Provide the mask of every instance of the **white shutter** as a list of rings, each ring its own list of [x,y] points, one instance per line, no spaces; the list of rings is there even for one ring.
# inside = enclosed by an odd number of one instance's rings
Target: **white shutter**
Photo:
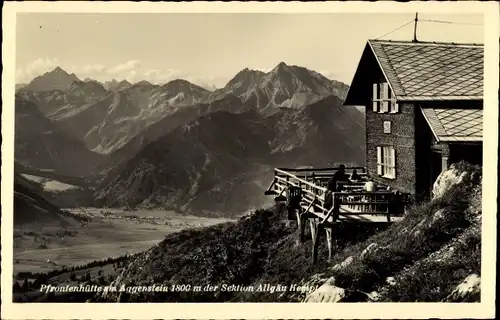
[[[396,155],[395,148],[393,147],[390,148],[391,156],[391,163],[392,167],[393,167],[391,171],[392,171],[392,178],[396,178]]]
[[[393,107],[393,113],[398,113],[399,111],[399,104],[395,101],[391,102],[394,104]]]
[[[382,175],[383,174],[382,169],[382,147],[378,146],[377,146],[377,173],[378,175]]]
[[[375,100],[378,99],[378,85],[379,84],[375,83],[373,85],[373,91],[372,95],[373,103],[373,110],[374,112],[378,112],[378,101]]]
[[[382,104],[382,108],[381,112],[388,112],[389,110],[389,90],[388,83],[382,83],[382,97],[381,97],[383,100]]]

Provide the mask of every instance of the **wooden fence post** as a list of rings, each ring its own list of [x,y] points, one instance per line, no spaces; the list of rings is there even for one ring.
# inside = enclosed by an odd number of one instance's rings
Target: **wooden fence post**
[[[310,218],[310,224],[312,240],[312,260],[313,264],[317,264],[318,254],[318,250],[320,238],[321,230],[321,226],[318,222],[316,218],[312,218],[311,220]]]
[[[391,215],[393,214],[394,210],[394,204],[395,198],[396,200],[395,194],[392,194],[387,197],[388,202],[387,207],[387,223],[390,224],[391,220]]]
[[[326,234],[327,238],[328,252],[328,261],[331,261],[333,252],[333,238],[334,226],[332,225],[327,226],[329,227],[325,227]]]
[[[298,238],[301,243],[305,242],[305,238],[304,234],[305,228],[305,224],[304,217],[303,219],[299,210],[296,210],[297,220],[298,234]]]

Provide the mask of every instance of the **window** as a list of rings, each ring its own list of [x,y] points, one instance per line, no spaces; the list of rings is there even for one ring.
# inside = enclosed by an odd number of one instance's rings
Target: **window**
[[[374,83],[373,86],[373,98],[372,96],[373,110],[374,112],[385,113],[395,113],[399,112],[399,106],[395,98],[392,93],[392,91],[388,83]]]
[[[396,167],[395,169],[396,164],[395,151],[394,147],[390,146],[377,146],[377,174],[383,177],[391,179],[396,179]]]

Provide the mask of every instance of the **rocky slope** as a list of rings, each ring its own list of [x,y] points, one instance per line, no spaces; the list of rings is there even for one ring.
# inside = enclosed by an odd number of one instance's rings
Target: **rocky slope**
[[[258,122],[259,115],[255,113],[243,114],[234,114],[226,112],[217,112],[202,117],[187,125],[181,127],[147,145],[141,152],[108,174],[102,184],[103,188],[98,192],[97,199],[110,206],[121,205],[155,205],[165,206],[177,209],[202,192],[206,192],[219,183],[229,181],[246,174],[255,173],[262,169],[255,161],[271,151],[267,142],[268,137],[263,132],[266,128]],[[212,209],[207,205],[206,210]]]
[[[116,164],[124,162],[134,156],[144,147],[148,144],[182,126],[186,125],[202,116],[220,111],[224,111],[237,114],[251,110],[251,105],[242,103],[236,96],[229,94],[220,99],[212,101],[208,103],[203,103],[191,106],[187,106],[180,108],[174,112],[164,117],[160,120],[152,124],[140,133],[134,136],[127,144],[110,154],[113,163]]]
[[[23,88],[28,84],[25,83],[16,83],[15,86],[15,90],[16,92]]]
[[[237,95],[243,102],[250,102],[256,110],[267,114],[271,114],[277,111],[277,108],[283,107],[292,108],[299,108],[305,105],[310,104],[332,94],[343,100],[347,94],[348,86],[337,81],[330,80],[318,73],[299,66],[290,66],[281,61],[272,71],[265,73],[259,71],[251,70],[247,68],[241,71],[232,79],[227,84],[224,88],[217,90],[211,95],[213,99],[229,94]]]
[[[114,281],[112,285],[173,285],[177,284],[206,285],[220,285],[215,291],[188,292],[138,293],[112,293],[96,296],[94,301],[121,302],[169,301],[174,302],[220,302],[224,301],[241,302],[351,302],[398,301],[415,302],[419,301],[440,302],[478,301],[480,288],[481,237],[480,233],[481,207],[481,169],[464,164],[454,165],[450,170],[454,178],[442,188],[442,195],[427,203],[412,206],[402,221],[387,228],[365,226],[342,224],[337,231],[337,250],[331,262],[325,261],[325,245],[320,245],[319,263],[316,267],[310,264],[310,240],[303,244],[298,243],[294,225],[282,220],[285,218],[264,209],[235,222],[196,230],[188,230],[168,236],[160,243],[135,258]],[[233,284],[245,288],[253,287],[255,291],[243,290],[229,291],[220,289],[223,284]],[[266,284],[283,286],[289,289],[257,291],[258,286]],[[301,290],[291,288],[295,283]]]
[[[29,230],[35,230],[50,226],[71,227],[78,227],[81,223],[76,217],[63,211],[59,208],[48,201],[42,196],[43,192],[39,185],[26,179],[19,174],[15,174],[14,181],[14,228],[29,228]]]
[[[283,108],[278,112],[266,119],[267,125],[274,129],[274,137],[270,144],[273,154],[281,154],[286,155],[287,161],[281,166],[299,166],[303,165],[324,167],[333,166],[340,163],[356,165],[363,165],[365,156],[365,144],[364,115],[355,108],[343,106],[340,99],[332,95],[298,110],[294,109]]]
[[[102,162],[102,155],[89,151],[83,142],[74,136],[58,124],[46,118],[32,102],[24,99],[16,95],[15,104],[15,159],[21,164],[27,167],[46,170],[55,170],[63,174],[74,176],[88,175]]]
[[[118,91],[130,87],[132,84],[126,80],[118,81],[116,79],[112,79],[114,80],[104,82],[103,85],[107,90],[114,90]]]
[[[236,113],[221,111],[209,113],[153,141],[132,158],[110,171],[103,182],[97,198],[109,206],[136,205],[167,205],[190,211],[235,215],[247,208],[264,204],[263,192],[272,177],[271,168],[275,166],[326,165],[347,161],[359,165],[364,157],[364,133],[361,113],[356,109],[346,109],[338,98],[331,97],[300,109],[287,109],[279,111],[269,118],[255,111]]]

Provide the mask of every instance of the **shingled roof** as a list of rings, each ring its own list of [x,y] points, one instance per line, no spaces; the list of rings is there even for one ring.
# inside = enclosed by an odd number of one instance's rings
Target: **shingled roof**
[[[482,141],[483,131],[483,110],[479,109],[455,109],[433,108],[420,108],[435,137],[438,142],[457,142],[478,141]]]
[[[483,44],[469,44],[397,41],[377,40],[369,40],[367,46],[372,50],[365,51],[365,55],[369,51],[373,53],[397,100],[403,101],[416,100],[420,101],[429,100],[483,100]]]

